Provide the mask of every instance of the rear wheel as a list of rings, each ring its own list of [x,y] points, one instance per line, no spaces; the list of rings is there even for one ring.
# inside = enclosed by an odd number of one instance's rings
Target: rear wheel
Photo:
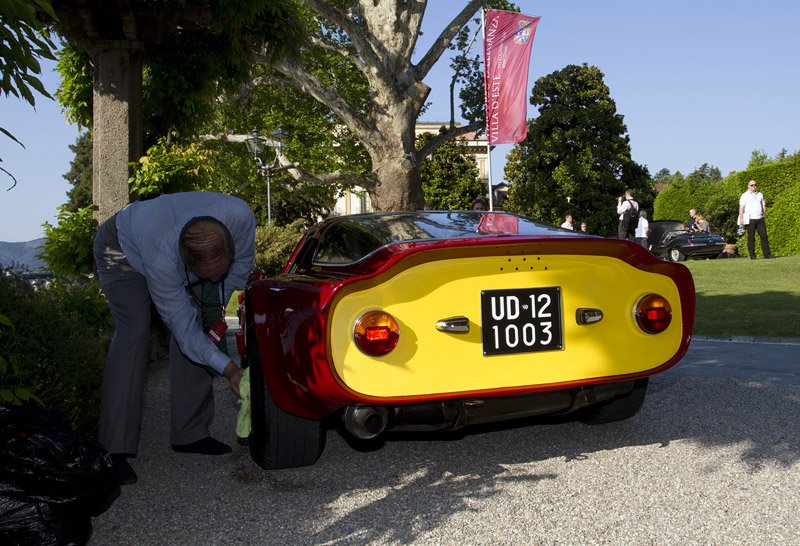
[[[681,253],[679,249],[675,248],[671,248],[673,249],[670,249],[669,254],[670,261],[675,262],[680,262],[684,260],[685,260],[685,256]]]
[[[247,357],[250,369],[251,409],[252,430],[249,439],[251,458],[264,469],[276,469],[300,467],[314,464],[321,454],[325,443],[325,432],[320,422],[301,418],[282,411],[272,400],[266,385],[253,328],[248,328]]]
[[[619,395],[611,399],[588,407],[581,411],[579,420],[587,424],[600,424],[614,422],[624,420],[633,417],[640,409],[644,402],[648,384],[649,378],[635,380],[633,389],[629,392],[623,395]]]

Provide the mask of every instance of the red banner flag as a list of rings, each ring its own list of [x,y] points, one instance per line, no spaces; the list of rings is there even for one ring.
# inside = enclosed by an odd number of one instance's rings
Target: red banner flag
[[[525,139],[527,132],[526,107],[528,73],[533,39],[540,18],[499,10],[486,10],[485,15],[484,38],[484,67],[487,138],[490,145],[519,142]]]

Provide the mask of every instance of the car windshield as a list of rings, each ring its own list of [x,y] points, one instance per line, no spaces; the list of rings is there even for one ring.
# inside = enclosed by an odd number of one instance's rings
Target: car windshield
[[[481,237],[514,236],[541,236],[545,235],[574,236],[580,235],[556,227],[535,222],[515,214],[474,211],[461,211],[435,212],[396,213],[343,216],[328,221],[328,225],[323,227],[313,262],[320,265],[341,265],[357,262],[377,250],[389,244],[428,240],[438,240]]]

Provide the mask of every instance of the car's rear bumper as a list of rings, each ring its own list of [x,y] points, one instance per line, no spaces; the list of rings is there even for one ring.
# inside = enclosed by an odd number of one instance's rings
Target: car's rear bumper
[[[622,381],[511,397],[454,399],[394,406],[357,406],[345,408],[341,414],[343,424],[350,433],[359,438],[368,439],[387,431],[417,431],[421,432],[455,430],[465,426],[547,415],[565,414],[632,392],[636,381]]]

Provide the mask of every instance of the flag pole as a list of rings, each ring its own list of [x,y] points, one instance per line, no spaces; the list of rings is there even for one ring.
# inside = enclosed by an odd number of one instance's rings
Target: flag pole
[[[491,143],[490,126],[488,116],[488,110],[485,106],[486,129],[487,165],[486,163],[487,169],[488,201],[489,211],[493,211],[493,192],[491,159]],[[485,16],[485,8],[481,8],[481,16],[482,36],[485,44],[486,35]],[[488,87],[486,81],[486,77],[484,76],[484,104],[486,105],[488,97]],[[484,75],[486,72],[486,68],[484,65]]]
[[[493,212],[493,186],[492,179],[491,156],[491,145],[490,145],[487,136],[487,159],[488,181],[488,191],[489,199],[488,197],[489,210]]]

